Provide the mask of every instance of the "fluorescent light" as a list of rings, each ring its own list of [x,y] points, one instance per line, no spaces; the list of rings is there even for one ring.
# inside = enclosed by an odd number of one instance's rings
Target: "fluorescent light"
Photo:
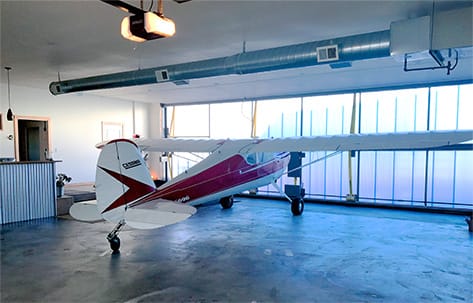
[[[144,12],[146,13],[126,17],[122,20],[121,27],[121,33],[124,38],[137,42],[143,42],[149,40],[173,36],[175,32],[175,23],[170,19],[152,12]]]

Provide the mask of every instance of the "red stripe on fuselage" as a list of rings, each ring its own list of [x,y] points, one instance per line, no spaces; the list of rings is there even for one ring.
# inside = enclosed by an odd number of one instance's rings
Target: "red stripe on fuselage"
[[[289,160],[289,154],[284,153],[265,163],[261,163],[254,165],[249,165],[241,155],[235,155],[201,172],[173,184],[161,190],[158,190],[142,199],[139,200],[131,206],[134,206],[154,200],[159,199],[164,199],[173,201],[190,202],[197,199],[226,190],[230,188],[254,181],[258,179],[266,177],[279,171],[285,168]]]

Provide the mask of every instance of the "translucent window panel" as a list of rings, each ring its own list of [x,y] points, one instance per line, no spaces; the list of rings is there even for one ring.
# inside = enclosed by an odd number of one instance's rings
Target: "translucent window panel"
[[[415,89],[394,91],[396,96],[395,101],[395,117],[396,115],[395,127],[397,132],[412,131],[422,131],[427,129],[427,120],[428,98],[428,91],[427,87],[422,89]]]
[[[473,205],[473,176],[472,172],[473,164],[473,151],[457,151],[456,154],[455,186],[455,194],[454,198],[455,206],[463,207],[468,206],[471,208]]]
[[[344,196],[349,193],[348,168],[348,157],[345,152],[334,156],[313,164],[305,169],[303,171],[302,179],[308,195],[328,198],[333,197],[339,198]],[[331,153],[321,152],[314,152],[312,153],[307,153],[306,158],[303,163],[307,163],[310,161],[327,157]],[[356,158],[354,158],[353,175],[356,178]],[[353,184],[357,184],[355,180]]]
[[[377,156],[376,165],[376,180],[375,189],[376,193],[375,198],[378,199],[385,200],[385,199],[389,200],[393,199],[393,184],[394,152],[376,152],[376,158]]]
[[[173,108],[171,107],[168,108],[167,126],[170,130],[172,136],[179,137],[209,137],[209,105],[191,105],[189,106],[177,106]],[[172,118],[174,115],[174,119],[173,128],[172,127]]]
[[[422,202],[424,198],[424,181],[425,153],[419,152],[362,152],[360,156],[360,181],[359,194],[360,200],[369,200],[373,199],[379,202],[384,202],[391,203],[391,200],[397,200],[410,201],[414,199]],[[412,161],[416,158],[416,162]]]
[[[412,152],[394,152],[394,170],[393,197],[395,200],[408,201],[412,200],[413,192],[412,183],[413,185],[413,156]]]
[[[361,99],[361,128],[360,133],[389,132],[393,132],[395,128],[396,95],[390,91],[385,92],[363,93]]]
[[[468,85],[461,85],[459,88],[459,94],[458,117],[458,129],[473,129],[473,121],[472,117],[473,109],[473,83]]]
[[[359,181],[359,196],[360,200],[365,200],[365,198],[370,199],[376,197],[376,168],[377,162],[376,152],[360,152]]]
[[[450,207],[453,206],[453,199],[455,167],[455,152],[447,151],[434,151],[429,156],[429,162],[428,171],[429,175],[427,193],[427,200],[433,202],[446,204]]]
[[[423,194],[425,174],[425,158],[411,152],[381,152],[367,153],[363,152],[360,161],[360,197],[370,197],[370,191],[373,198],[381,201],[386,200],[394,200],[409,201],[415,198],[423,200]],[[428,88],[413,89],[366,93],[361,94],[361,133],[380,132],[399,132],[425,130],[427,126]],[[424,161],[418,163],[413,161]]]
[[[308,102],[304,102],[304,112],[303,131],[303,135],[308,136],[320,136],[327,135],[328,131],[327,123],[328,119],[328,110],[326,107],[316,108],[309,109],[309,108],[305,106]],[[315,102],[312,106],[317,107]]]
[[[210,104],[210,138],[220,138],[224,139],[229,138],[251,138],[252,116],[252,102],[240,102],[236,103]]]
[[[361,94],[361,107],[360,114],[361,120],[359,133],[374,133],[378,132],[378,113],[379,109],[378,102],[379,104],[377,97],[373,94]]]
[[[431,96],[430,129],[433,130],[453,130],[457,128],[457,124],[458,94],[458,86],[445,86],[443,87],[437,87],[431,89]]]
[[[257,113],[256,132],[258,136],[263,138],[272,137],[284,137],[300,135],[300,122],[301,98],[292,98],[290,99],[282,99],[258,101],[257,106]]]
[[[386,202],[388,199],[390,204],[393,197],[394,175],[393,170],[395,163],[393,152],[362,152],[360,155],[360,168],[359,194],[360,200],[369,200],[373,199],[380,202]]]
[[[422,88],[418,89],[411,89],[377,92],[361,93],[361,133],[383,132],[402,131],[426,130],[427,124],[428,92],[428,88]]]
[[[326,178],[325,189],[325,195],[330,196],[336,197],[341,196],[341,189],[340,191],[341,183],[341,166],[342,164],[341,159],[341,155],[338,155],[327,159],[325,164],[326,166],[325,171],[326,169],[325,180]]]
[[[304,97],[303,102],[303,135],[308,136],[345,134],[350,132],[351,113],[353,101],[353,94],[345,94],[341,95],[320,96],[312,97]],[[305,170],[303,170],[303,178],[308,194],[315,196],[335,197],[337,198],[345,195],[349,192],[347,166],[348,168],[348,157],[345,153],[328,158],[310,166]],[[328,152],[320,152],[316,153],[308,153],[303,163],[307,163],[319,159],[326,157],[331,153]]]
[[[281,99],[257,101],[256,130],[257,136],[262,138],[275,137],[283,137],[296,136],[300,135],[300,120],[301,98],[290,98],[286,99]],[[284,184],[288,184],[293,183],[293,180],[284,175],[278,180],[278,184],[282,189]],[[258,188],[259,191],[267,193],[273,193],[276,191],[273,186],[266,186]]]
[[[429,201],[446,203],[445,207],[455,207],[456,203],[465,204],[470,207],[473,206],[471,184],[473,184],[473,176],[471,173],[473,151],[461,151],[441,152],[437,151],[430,154],[429,165],[428,191],[427,192]],[[473,129],[473,121],[470,116],[473,109],[473,85],[469,84],[470,85],[448,86],[432,88],[431,112],[431,129],[439,130],[462,129]]]
[[[326,180],[325,176],[326,166],[325,160],[323,160],[312,164],[302,169],[302,179],[304,183],[307,193],[311,195],[325,196],[325,186]],[[306,156],[303,160],[303,164],[311,162],[326,157],[327,153],[323,152],[311,152],[306,154]]]
[[[304,181],[307,194],[317,196],[325,196],[325,172],[326,170],[325,159],[307,166],[302,169],[302,180]],[[323,115],[320,115],[319,118],[314,119],[314,116],[317,116],[317,110],[312,110],[308,111],[306,106],[311,101],[307,102],[305,97],[304,100],[304,108],[303,135],[308,136],[325,135],[326,131],[326,116],[327,108],[320,103],[319,104],[319,111],[323,111]],[[303,165],[325,158],[327,154],[326,152],[308,152],[302,161]],[[314,101],[312,105],[316,104]]]
[[[353,101],[353,94],[345,94],[341,95],[320,96],[310,97],[303,97],[303,111],[304,115],[303,128],[303,135],[307,136],[326,135],[344,134],[349,133],[350,129],[351,117]]]
[[[415,154],[415,152],[398,152],[394,153],[394,168],[393,190],[392,199],[398,201],[410,201],[414,200],[423,201],[423,197],[425,177],[425,152],[420,154]],[[425,131],[427,127],[428,97],[428,89],[416,89],[393,91],[396,95],[395,100],[395,132],[418,131]],[[413,162],[418,160],[418,163]]]
[[[425,168],[426,162],[426,151],[416,151],[412,153],[412,189],[411,194],[412,196],[411,201],[412,201],[411,205],[419,205],[424,206],[425,192],[425,174],[426,166]]]

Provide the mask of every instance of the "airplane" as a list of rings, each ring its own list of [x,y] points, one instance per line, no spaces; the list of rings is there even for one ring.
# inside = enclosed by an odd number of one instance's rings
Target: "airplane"
[[[473,130],[435,131],[396,133],[352,134],[327,136],[274,138],[266,139],[178,139],[169,138],[151,139],[118,139],[98,144],[97,147],[101,149],[96,168],[96,203],[85,202],[73,204],[70,210],[71,216],[80,221],[92,222],[104,219],[117,225],[106,237],[114,254],[119,251],[120,245],[119,232],[125,225],[139,229],[148,229],[157,228],[183,221],[196,213],[196,206],[212,201],[220,201],[222,208],[227,209],[233,206],[233,195],[270,184],[274,185],[290,202],[293,215],[297,216],[302,214],[305,205],[302,197],[292,198],[280,190],[277,181],[286,171],[290,158],[290,152],[333,151],[331,152],[414,150],[445,149],[454,149],[463,143],[473,139]],[[157,187],[152,179],[143,156],[143,152],[209,152],[209,156],[174,178]]]

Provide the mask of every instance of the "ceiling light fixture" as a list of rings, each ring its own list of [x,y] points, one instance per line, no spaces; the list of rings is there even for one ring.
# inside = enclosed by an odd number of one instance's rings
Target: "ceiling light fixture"
[[[13,121],[13,117],[14,117],[13,113],[11,109],[11,104],[10,83],[10,78],[9,74],[11,69],[11,67],[5,67],[5,69],[7,72],[7,79],[8,97],[8,101],[9,107],[7,113],[7,121]]]

